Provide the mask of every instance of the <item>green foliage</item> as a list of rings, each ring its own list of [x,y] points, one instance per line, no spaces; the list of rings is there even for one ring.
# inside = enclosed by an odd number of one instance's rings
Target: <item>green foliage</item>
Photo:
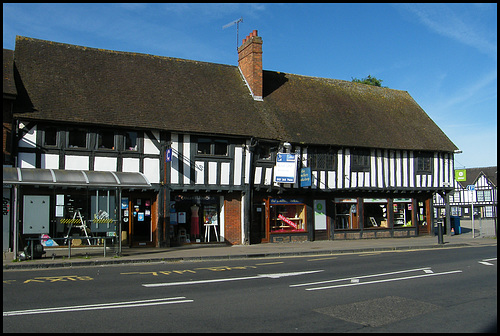
[[[372,75],[368,75],[368,77],[360,79],[356,78],[352,78],[352,82],[360,83],[375,86],[382,87],[381,83],[384,81],[373,77],[370,76]]]

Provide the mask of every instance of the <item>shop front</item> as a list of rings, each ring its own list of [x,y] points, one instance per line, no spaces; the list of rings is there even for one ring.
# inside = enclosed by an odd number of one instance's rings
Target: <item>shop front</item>
[[[11,222],[9,226],[9,236],[12,243],[10,247],[16,253],[23,250],[33,239],[40,239],[41,244],[48,247],[67,246],[70,242],[72,246],[101,246],[106,242],[107,246],[114,246],[121,250],[122,243],[145,242],[155,244],[151,223],[156,223],[156,197],[151,185],[141,173],[82,171],[72,171],[49,169],[18,168],[4,167],[4,185],[11,186],[11,203],[15,205],[11,210]],[[128,198],[130,202],[127,209],[137,209],[135,214],[129,211],[128,217],[125,217],[124,206]],[[134,189],[138,191],[135,198],[128,196]],[[141,221],[149,223],[144,227],[138,228]],[[144,207],[135,208],[139,203]]]
[[[394,237],[411,237],[419,235],[424,235],[429,233],[428,224],[429,200],[425,201],[418,200],[414,198],[336,198],[333,200],[335,209],[335,219],[333,237],[335,239],[385,238]]]
[[[176,193],[172,192],[170,204],[170,228],[169,230],[171,246],[185,244],[208,243],[224,242],[224,216],[223,212],[224,204],[224,197],[216,193],[212,194],[208,193],[203,194],[197,193]]]

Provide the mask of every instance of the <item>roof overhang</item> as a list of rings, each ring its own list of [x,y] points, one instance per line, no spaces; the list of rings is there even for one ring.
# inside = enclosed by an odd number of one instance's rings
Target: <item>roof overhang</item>
[[[3,184],[28,185],[34,185],[58,187],[75,187],[114,188],[118,187],[125,188],[130,188],[153,189],[152,185],[142,173],[134,172],[87,171],[77,170],[43,169],[29,168],[3,167]]]

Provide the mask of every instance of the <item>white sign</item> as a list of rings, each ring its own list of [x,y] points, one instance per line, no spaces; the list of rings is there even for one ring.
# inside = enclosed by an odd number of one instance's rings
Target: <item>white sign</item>
[[[297,171],[297,155],[295,154],[277,153],[277,159],[274,171],[274,183],[295,183],[296,179]]]

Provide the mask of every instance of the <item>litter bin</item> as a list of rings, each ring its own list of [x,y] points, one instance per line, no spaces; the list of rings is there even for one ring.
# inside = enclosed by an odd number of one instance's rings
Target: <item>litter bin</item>
[[[460,217],[458,216],[450,216],[451,226],[452,229],[453,227],[454,235],[456,235],[461,234]]]

